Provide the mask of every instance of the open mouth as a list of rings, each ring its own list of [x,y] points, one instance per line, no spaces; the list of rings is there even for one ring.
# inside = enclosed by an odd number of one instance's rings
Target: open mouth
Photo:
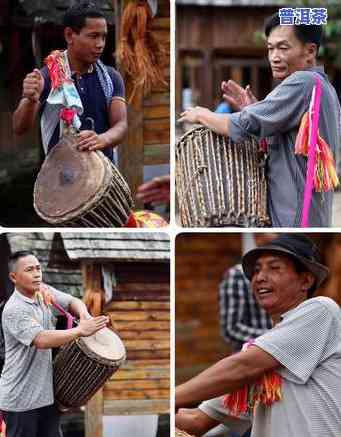
[[[266,296],[274,292],[270,289],[267,288],[257,289],[257,294],[262,297],[262,296]]]

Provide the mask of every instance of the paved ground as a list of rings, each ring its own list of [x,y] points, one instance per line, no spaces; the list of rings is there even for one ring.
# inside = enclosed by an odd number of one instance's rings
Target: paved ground
[[[332,226],[335,227],[341,227],[341,192],[338,192],[334,193],[334,200],[333,215]]]

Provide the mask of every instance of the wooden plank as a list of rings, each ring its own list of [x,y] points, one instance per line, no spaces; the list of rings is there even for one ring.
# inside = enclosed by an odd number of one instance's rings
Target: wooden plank
[[[111,311],[128,310],[156,310],[154,309],[163,310],[170,310],[170,303],[166,302],[157,302],[137,301],[139,302],[132,301],[116,302],[112,301],[107,307],[106,305],[106,311]]]
[[[170,357],[170,351],[168,347],[168,350],[128,350],[127,353],[127,359],[132,360],[139,360],[160,358],[169,359]]]
[[[144,107],[144,118],[145,120],[150,119],[160,119],[165,118],[170,116],[170,110],[169,106],[165,105],[161,105],[157,106],[152,106]]]
[[[142,370],[144,369],[128,370],[124,370],[120,369],[119,371],[112,376],[110,380],[116,381],[120,380],[125,381],[131,381],[135,379],[146,379],[150,380],[159,379],[165,379],[170,378],[170,368],[159,369],[161,368],[155,368],[157,369]]]
[[[103,390],[101,389],[94,395],[86,405],[85,414],[85,437],[103,437],[103,423],[102,419],[103,413]]]
[[[151,312],[139,311],[131,311],[127,312],[117,312],[113,315],[115,322],[120,321],[170,321],[170,315],[169,311],[155,311]]]
[[[127,370],[131,370],[142,369],[146,370],[165,369],[169,369],[170,365],[170,364],[167,360],[161,359],[145,359],[147,360],[134,361],[136,362],[130,361],[126,361],[122,366],[120,369]]]
[[[169,350],[170,346],[170,344],[169,340],[134,340],[123,338],[124,339],[124,343],[127,349],[127,350],[132,351],[132,350],[137,351],[156,351]]]
[[[122,340],[123,339],[129,339],[150,340],[161,339],[165,340],[165,339],[169,340],[170,338],[170,334],[169,330],[167,331],[140,331],[134,330],[132,331],[120,331]]]
[[[168,293],[170,288],[169,281],[169,276],[166,281],[162,283],[153,283],[148,281],[148,277],[147,279],[146,277],[144,282],[140,282],[132,283],[134,282],[124,283],[120,283],[114,288],[115,293],[120,292],[124,292],[128,291],[132,292],[134,291],[139,292],[146,291],[151,292],[168,291]]]
[[[164,92],[163,93],[157,92],[152,92],[149,96],[145,97],[144,101],[143,103],[144,107],[155,106],[164,105],[168,105],[169,107],[170,101],[170,93]]]
[[[104,405],[104,414],[109,416],[114,415],[138,415],[161,414],[168,414],[170,405],[169,400],[164,400],[158,399],[156,400],[117,400],[105,400]]]
[[[169,399],[170,393],[168,389],[161,389],[139,390],[141,389],[133,390],[126,389],[114,390],[108,390],[104,387],[103,394],[104,399],[142,399]]]
[[[154,330],[169,330],[170,326],[170,321],[152,321],[148,320],[136,321],[137,320],[131,321],[116,321],[113,315],[109,316],[112,318],[115,326],[120,333],[126,330],[130,331],[131,330],[147,330],[145,331]]]
[[[125,390],[132,391],[138,390],[145,391],[161,389],[170,389],[170,383],[169,379],[151,379],[153,380],[146,379],[142,379],[136,380],[132,379],[128,381],[126,380],[110,380],[104,384],[104,391],[113,391],[117,392],[121,390]]]
[[[168,126],[161,130],[157,126],[150,128],[152,129],[146,128],[145,131],[145,141],[146,145],[169,145],[170,141],[170,125],[168,125]],[[150,120],[148,121],[152,121],[154,120]]]
[[[157,294],[153,291],[146,291],[139,293],[135,291],[120,292],[119,294],[114,297],[116,302],[117,301],[135,300],[137,301],[141,299],[145,300],[145,301],[149,300],[150,301],[169,301],[169,292],[164,290],[160,290]]]

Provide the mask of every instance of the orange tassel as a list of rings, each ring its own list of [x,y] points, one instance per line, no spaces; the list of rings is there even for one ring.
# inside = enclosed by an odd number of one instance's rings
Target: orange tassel
[[[316,192],[326,192],[335,189],[339,184],[339,180],[337,175],[335,161],[331,152],[330,147],[327,142],[323,139],[318,130],[317,145],[317,149],[316,163],[314,173],[314,187]],[[310,120],[309,114],[308,112],[303,115],[300,126],[295,145],[295,154],[303,155],[307,157],[308,155],[309,142]]]

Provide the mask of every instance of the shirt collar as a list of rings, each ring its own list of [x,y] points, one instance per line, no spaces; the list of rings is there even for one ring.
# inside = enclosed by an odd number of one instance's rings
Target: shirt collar
[[[324,67],[323,65],[318,65],[314,66],[306,70],[318,73],[325,77],[327,76],[325,72]]]
[[[24,295],[16,289],[14,291],[15,296],[20,299],[28,303],[32,304],[36,304],[38,303],[34,300],[36,299],[32,299]]]
[[[295,307],[289,310],[281,315],[281,321],[285,318],[286,318],[300,308],[307,300],[305,300]]]

